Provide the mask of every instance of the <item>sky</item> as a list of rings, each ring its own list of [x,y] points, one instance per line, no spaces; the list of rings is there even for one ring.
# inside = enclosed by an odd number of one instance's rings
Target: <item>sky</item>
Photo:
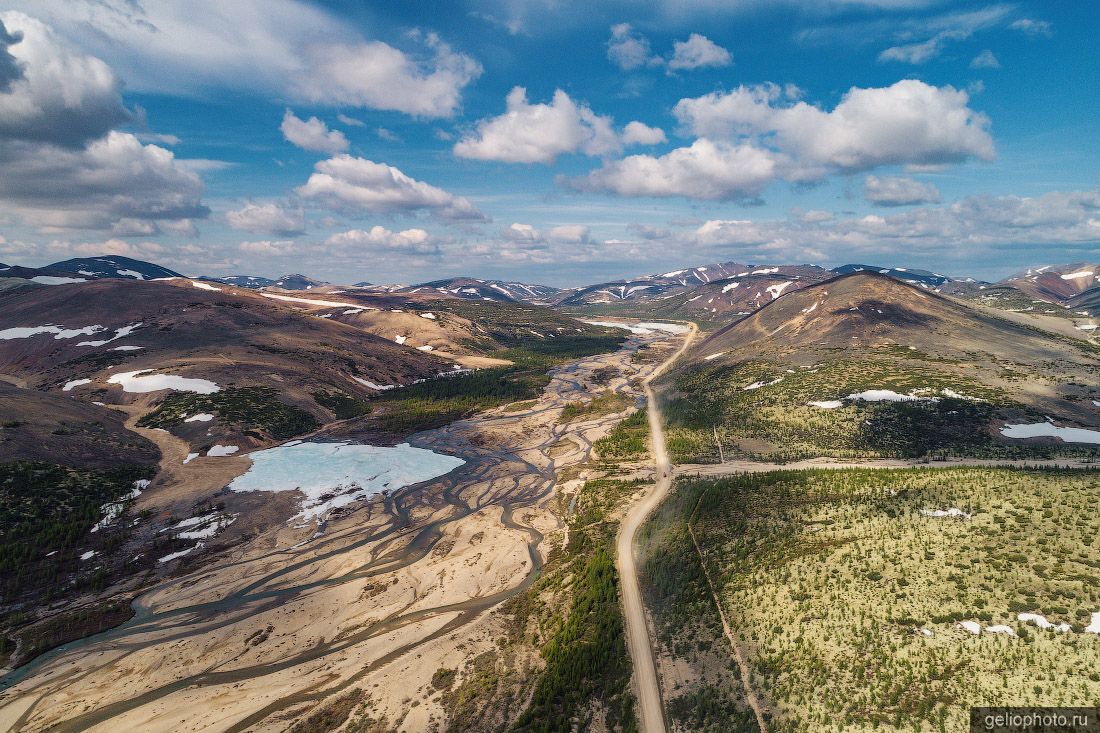
[[[948,2],[944,0],[606,0],[455,0],[445,3],[266,0],[0,0],[0,262],[40,266],[67,257],[112,254],[148,259],[191,275],[304,273],[333,282],[412,283],[459,275],[574,286],[719,261],[753,264],[886,264],[996,280],[1031,265],[1096,260],[1100,252],[1100,55],[1096,51],[1100,4],[1069,2]]]

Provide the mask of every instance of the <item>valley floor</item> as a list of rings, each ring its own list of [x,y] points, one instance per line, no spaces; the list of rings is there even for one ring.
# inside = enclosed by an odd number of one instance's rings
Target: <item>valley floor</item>
[[[662,347],[670,335],[656,332],[631,338],[619,352],[578,360],[555,370],[550,384],[538,401],[496,409],[411,438],[413,445],[464,458],[466,464],[442,478],[382,495],[324,523],[282,523],[213,558],[209,564],[161,582],[134,601],[136,617],[116,629],[54,650],[10,674],[0,695],[0,728],[19,731],[42,730],[244,731],[284,730],[321,710],[340,710],[344,721],[355,712],[361,725],[408,731],[445,730],[454,700],[446,691],[463,683],[471,662],[496,649],[511,620],[501,607],[534,583],[551,547],[565,543],[564,506],[584,479],[593,441],[606,435],[641,398],[640,380],[654,369],[654,359],[634,358],[642,345]],[[565,407],[588,398],[610,371],[615,375],[601,387],[621,395],[623,409],[562,419]],[[542,665],[536,649],[518,646],[511,663],[519,671]],[[166,465],[180,467],[182,454],[163,433],[151,434],[164,451]],[[498,725],[508,725],[526,706],[522,697],[496,711]],[[166,490],[185,495],[189,473],[180,470]],[[219,465],[219,472],[244,472],[248,462],[234,457]],[[203,492],[233,476],[202,474]]]

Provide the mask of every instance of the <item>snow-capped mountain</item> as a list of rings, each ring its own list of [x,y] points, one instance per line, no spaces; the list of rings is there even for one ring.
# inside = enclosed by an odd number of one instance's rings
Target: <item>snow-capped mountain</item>
[[[90,279],[124,279],[147,280],[170,277],[181,277],[181,274],[160,265],[127,257],[114,255],[104,255],[95,257],[70,259],[48,265],[45,269],[71,273]]]

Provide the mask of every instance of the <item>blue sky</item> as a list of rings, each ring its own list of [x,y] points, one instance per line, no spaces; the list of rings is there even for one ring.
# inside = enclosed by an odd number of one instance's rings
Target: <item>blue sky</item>
[[[0,7],[0,261],[34,264],[105,251],[150,259],[192,274],[303,272],[334,281],[412,282],[459,274],[575,285],[720,260],[754,263],[885,263],[995,279],[1028,265],[1096,259],[1100,239],[1100,101],[1095,40],[1100,10],[1088,3],[963,3],[905,0],[607,2],[471,0],[441,4],[426,13],[423,4],[265,1],[160,3],[143,0],[16,0]]]

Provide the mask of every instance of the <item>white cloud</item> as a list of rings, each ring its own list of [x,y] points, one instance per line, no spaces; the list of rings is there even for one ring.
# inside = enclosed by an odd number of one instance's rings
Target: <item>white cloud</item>
[[[1100,226],[1096,225],[1100,209],[1100,190],[1049,193],[1036,197],[1002,196],[995,197],[971,196],[944,207],[925,207],[885,216],[870,215],[814,220],[712,220],[678,237],[681,244],[723,248],[738,247],[737,257],[753,258],[765,255],[774,259],[851,259],[877,254],[896,257],[899,250],[912,257],[926,255],[944,258],[973,258],[976,253],[1018,247],[1034,253],[1038,247],[1054,245],[1093,248],[1100,242]]]
[[[365,123],[361,120],[341,113],[337,115],[337,120],[345,125],[355,127],[365,127]]]
[[[664,131],[658,128],[648,126],[638,121],[632,121],[624,127],[622,135],[622,141],[624,145],[655,145],[668,142]]]
[[[619,144],[611,125],[611,119],[594,113],[587,106],[579,106],[563,91],[557,90],[549,104],[529,104],[524,87],[515,87],[507,96],[505,114],[478,122],[476,135],[465,137],[455,144],[454,152],[458,157],[518,163],[551,163],[561,154],[581,151],[590,155],[600,155],[615,151]]]
[[[757,196],[777,175],[777,158],[771,152],[753,146],[716,141],[700,138],[689,147],[678,148],[660,157],[636,155],[608,163],[584,177],[572,181],[574,186],[583,190],[600,190],[633,197],[647,196],[658,197],[682,196],[696,199],[715,200],[747,199]]]
[[[1001,64],[991,50],[986,49],[980,53],[970,62],[969,67],[973,69],[997,69],[1001,68]]]
[[[611,37],[607,44],[607,54],[609,59],[624,71],[630,71],[644,66],[660,64],[662,60],[651,55],[649,42],[647,38],[635,32],[629,24],[623,23],[612,26],[611,31]]]
[[[382,127],[378,127],[375,132],[378,138],[387,142],[400,142],[401,138],[389,129]]]
[[[862,170],[888,164],[930,164],[960,162],[972,157],[988,160],[994,156],[993,141],[988,131],[990,121],[985,115],[970,108],[968,94],[949,86],[935,87],[917,80],[902,80],[886,88],[851,88],[831,112],[803,102],[781,105],[778,86],[741,87],[726,94],[716,93],[680,100],[673,112],[686,129],[699,136],[735,138],[749,135],[762,142],[774,140],[775,147],[798,161],[804,175],[814,175],[814,168],[828,167],[844,170]]]
[[[882,206],[897,206],[928,203],[938,203],[940,199],[940,192],[934,185],[920,182],[912,178],[900,177],[879,177],[869,174],[864,181],[864,196],[867,201]]]
[[[968,39],[976,33],[999,24],[1011,10],[1011,6],[1002,4],[988,6],[976,10],[950,13],[919,20],[897,34],[903,37],[910,38],[914,36],[927,35],[925,40],[898,45],[885,49],[878,57],[878,61],[894,61],[917,65],[925,63],[941,55],[948,42]]]
[[[464,158],[515,163],[553,163],[559,155],[580,152],[594,157],[618,153],[625,144],[655,144],[664,140],[664,132],[636,121],[628,124],[621,134],[614,130],[612,117],[597,114],[585,105],[576,103],[562,90],[556,90],[550,103],[529,104],[524,87],[515,87],[507,96],[505,114],[479,121],[476,132],[457,141],[453,149],[455,155]]]
[[[529,245],[543,245],[547,243],[578,244],[586,244],[591,242],[589,226],[578,224],[570,224],[554,226],[544,233],[530,224],[514,223],[501,233],[505,240],[516,243],[525,243]]]
[[[445,218],[483,220],[484,216],[465,197],[458,197],[442,189],[412,178],[393,166],[343,154],[316,163],[314,171],[305,184],[297,189],[298,194],[321,205],[340,210],[360,209],[372,212],[388,212],[430,210]]]
[[[330,236],[326,241],[326,245],[336,248],[361,250],[365,253],[381,250],[414,254],[439,254],[439,245],[426,230],[415,228],[396,232],[377,225],[368,230],[354,229]]]
[[[44,23],[18,12],[1,13],[5,51],[14,59],[20,76],[8,79],[7,90],[0,94],[0,200],[28,224],[46,228],[114,229],[127,235],[157,230],[151,222],[207,216],[208,210],[201,203],[202,181],[169,151],[155,145],[143,145],[136,136],[112,129],[133,117],[121,102],[120,84],[110,68],[100,60],[74,50]]]
[[[470,57],[454,51],[433,34],[409,34],[409,48],[403,50],[381,42],[365,39],[351,24],[326,11],[301,0],[194,0],[186,3],[109,0],[88,3],[71,0],[12,0],[10,4],[49,21],[63,34],[110,63],[126,79],[128,88],[140,91],[201,94],[212,89],[238,89],[278,96],[293,101],[393,110],[421,117],[451,117],[459,108],[462,90],[483,72],[480,65]]]
[[[237,247],[243,252],[254,254],[268,256],[284,256],[297,254],[297,249],[294,242],[290,240],[261,240],[257,241],[249,241],[241,242]]]
[[[1013,22],[1008,26],[1012,29],[1017,30],[1031,36],[1044,36],[1049,37],[1053,35],[1053,26],[1049,21],[1026,18],[1022,18]]]
[[[115,127],[131,120],[132,114],[121,102],[121,85],[109,67],[100,59],[83,54],[64,43],[49,26],[36,19],[19,12],[0,12],[0,31],[2,55],[12,60],[3,65],[0,89],[0,141],[40,142],[75,148],[102,137]]]
[[[284,236],[299,234],[305,230],[304,214],[301,207],[288,208],[275,202],[259,203],[249,202],[240,208],[226,212],[226,219],[229,226],[235,229]]]
[[[674,42],[674,54],[667,64],[670,70],[685,70],[709,67],[724,67],[733,64],[732,57],[728,50],[716,44],[706,37],[697,33],[692,33],[687,40]]]
[[[321,120],[314,116],[306,120],[299,119],[288,107],[285,112],[279,129],[287,141],[304,150],[332,154],[346,151],[349,147],[349,143],[343,132],[336,130],[329,130],[328,126]]]
[[[561,225],[551,228],[548,234],[549,241],[574,244],[586,243],[590,241],[590,230],[588,226],[572,224],[574,225]]]
[[[455,52],[434,34],[424,36],[426,46],[432,51],[432,58],[426,62],[418,62],[405,53],[382,42],[365,42],[353,44],[333,43],[313,46],[308,53],[311,71],[296,83],[295,91],[301,98],[318,103],[335,103],[398,111],[419,117],[432,118],[453,116],[459,108],[462,89],[482,73],[482,67],[471,57]]]

